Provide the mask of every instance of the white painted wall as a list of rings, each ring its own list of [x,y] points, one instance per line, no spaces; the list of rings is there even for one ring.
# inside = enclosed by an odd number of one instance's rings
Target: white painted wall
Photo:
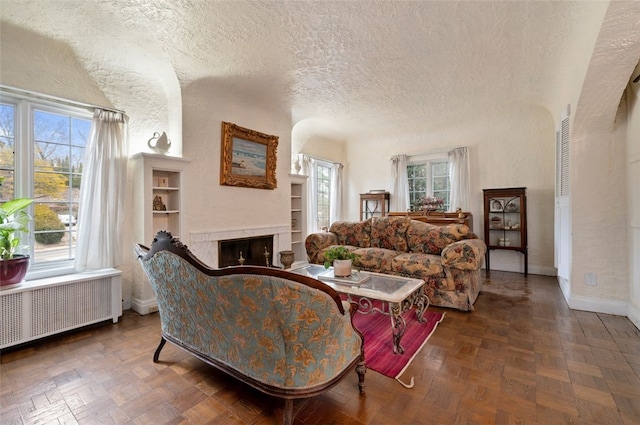
[[[549,111],[538,107],[522,107],[498,112],[494,111],[480,115],[471,120],[462,118],[458,125],[423,135],[399,132],[396,140],[368,140],[350,141],[347,145],[348,171],[345,190],[347,218],[357,221],[359,212],[359,194],[372,189],[387,189],[394,197],[392,183],[391,156],[396,154],[425,152],[431,149],[451,148],[461,146],[469,146],[471,177],[471,211],[474,217],[474,231],[482,238],[484,233],[482,188],[527,187],[529,251],[529,271],[534,274],[555,275],[553,263],[553,225],[555,146],[555,123]],[[494,250],[491,254],[492,269],[523,272],[524,268],[524,256],[516,252]]]
[[[80,102],[85,102],[108,107],[114,107],[110,100],[101,89],[98,82],[91,76],[77,58],[74,52],[69,46],[7,23],[1,23],[0,28],[0,84],[66,99],[73,99]],[[73,80],[73,84],[68,83]]]
[[[627,109],[627,136],[626,140],[627,152],[627,165],[628,169],[627,176],[628,217],[629,239],[627,248],[628,254],[630,285],[630,296],[628,316],[639,329],[640,327],[640,82],[638,83],[630,83],[626,91]],[[632,78],[640,74],[640,63],[633,74]]]
[[[184,142],[183,147],[184,157],[190,161],[184,175],[183,195],[187,205],[183,222],[185,239],[192,231],[202,232],[238,228],[290,225],[290,185],[289,174],[291,159],[291,125],[288,114],[275,108],[268,99],[241,96],[231,87],[205,80],[192,82],[183,89]],[[277,152],[277,190],[268,190],[220,185],[221,127],[222,121],[231,122],[240,126],[279,137]],[[190,240],[186,239],[182,241],[188,244]]]
[[[630,290],[629,260],[628,189],[627,151],[628,125],[624,91],[628,84],[629,78],[640,57],[640,23],[637,19],[640,8],[639,2],[610,2],[602,27],[597,39],[582,87],[572,126],[570,175],[571,185],[572,263],[568,304],[572,308],[616,314],[627,315]],[[587,285],[587,274],[592,274],[597,281],[596,285]],[[619,32],[619,28],[626,28],[624,35]]]
[[[584,308],[589,299],[605,299],[612,303],[610,308],[619,303],[620,309],[628,296],[628,262],[626,238],[627,232],[626,218],[627,214],[626,158],[625,154],[626,128],[625,112],[623,107],[614,129],[603,128],[599,131],[577,134],[572,140],[571,168],[572,180],[572,218],[573,238],[572,251],[571,296],[575,307],[580,306]],[[596,274],[598,286],[587,286],[586,273]]]
[[[303,153],[308,155],[314,157],[340,163],[346,166],[345,140],[338,135],[324,134],[315,134],[313,128],[314,122],[309,122],[310,120],[305,120],[295,124],[291,132],[291,144],[292,158],[297,158],[298,153]]]

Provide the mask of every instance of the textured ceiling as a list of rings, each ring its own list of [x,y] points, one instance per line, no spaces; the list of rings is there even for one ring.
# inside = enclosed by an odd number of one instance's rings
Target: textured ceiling
[[[351,138],[396,132],[399,127],[429,131],[455,123],[462,116],[479,116],[512,108],[536,106],[547,107],[554,102],[564,75],[570,73],[570,52],[577,47],[577,40],[594,38],[599,26],[584,28],[597,15],[602,16],[602,3],[558,1],[549,2],[483,1],[472,2],[380,1],[261,2],[182,0],[120,0],[116,1],[60,0],[17,1],[0,0],[0,12],[2,20],[69,44],[88,68],[120,73],[150,67],[172,68],[182,86],[200,80],[223,81],[241,92],[282,105],[291,112],[293,123],[310,122],[337,137]]]

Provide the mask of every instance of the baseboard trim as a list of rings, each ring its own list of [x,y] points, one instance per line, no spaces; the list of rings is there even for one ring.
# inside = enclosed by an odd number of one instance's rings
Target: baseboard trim
[[[633,302],[629,302],[628,311],[629,309],[628,314],[627,316],[634,325],[640,330],[640,306]]]
[[[569,280],[564,278],[560,276],[557,276],[557,278],[560,288],[567,303],[569,306],[569,301],[571,297],[571,289],[570,285]]]
[[[581,296],[571,295],[568,300],[568,304],[571,309],[623,316],[627,316],[629,309],[628,303],[625,301],[611,300],[606,300]]]
[[[640,308],[632,302],[596,299],[587,297],[571,295],[571,288],[568,280],[558,276],[558,282],[566,302],[571,309],[600,313],[625,316],[640,330]]]
[[[523,266],[511,263],[503,262],[497,262],[491,261],[491,270],[500,271],[512,272],[519,273],[524,273]],[[530,264],[528,268],[528,273],[531,274],[547,276],[557,276],[557,269],[553,267],[534,265]]]
[[[132,310],[133,310],[142,315],[146,315],[158,311],[157,300],[154,298],[146,300],[142,300],[134,298],[132,298],[131,306]]]

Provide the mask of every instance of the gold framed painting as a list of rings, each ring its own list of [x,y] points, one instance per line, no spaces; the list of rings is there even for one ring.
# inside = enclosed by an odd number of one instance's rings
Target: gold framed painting
[[[277,185],[276,172],[277,159],[276,154],[278,142],[278,136],[269,135],[242,127],[232,123],[222,122],[221,183],[223,185],[265,189],[275,189]]]

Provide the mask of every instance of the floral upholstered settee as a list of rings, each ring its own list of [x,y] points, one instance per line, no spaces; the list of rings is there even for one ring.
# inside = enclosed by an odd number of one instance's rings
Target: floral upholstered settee
[[[360,392],[364,392],[364,355],[362,335],[352,325],[352,315],[358,306],[342,301],[333,289],[315,279],[274,268],[246,266],[212,270],[198,260],[186,247],[166,232],[159,232],[150,248],[137,244],[135,249],[143,269],[150,281],[157,298],[161,327],[161,340],[153,358],[156,363],[165,342],[169,341],[219,369],[265,393],[285,399],[284,424],[291,424],[294,399],[311,397],[326,391],[335,385],[354,368],[358,371]]]
[[[408,217],[382,217],[359,222],[348,222],[342,221],[333,223],[328,232],[310,234],[306,239],[305,245],[310,263],[324,264],[324,252],[332,246],[343,245],[358,255],[353,265],[362,270],[417,278],[425,281],[425,291],[429,298],[431,304],[444,307],[450,307],[466,311],[473,310],[473,305],[481,289],[482,282],[480,274],[480,270],[486,251],[486,245],[465,224],[456,224],[440,226],[412,220]]]

